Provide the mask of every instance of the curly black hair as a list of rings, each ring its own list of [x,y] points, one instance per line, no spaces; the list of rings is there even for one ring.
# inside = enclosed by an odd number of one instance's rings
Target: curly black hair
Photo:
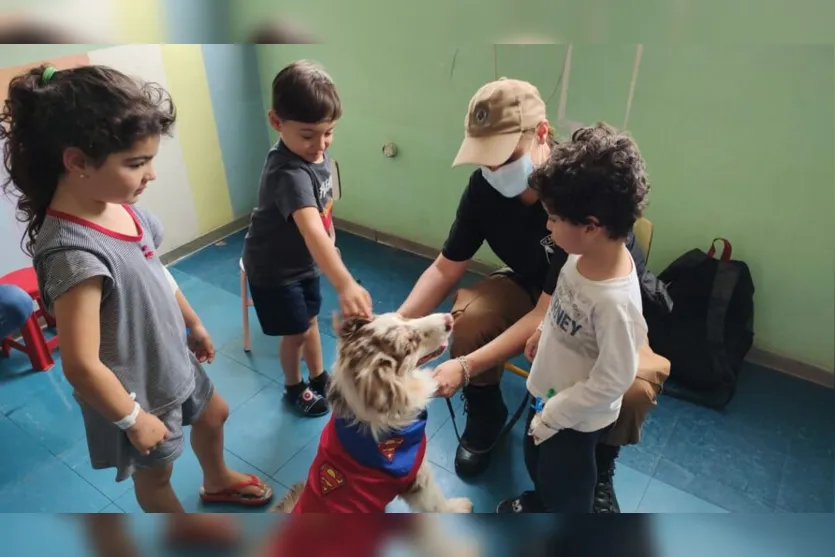
[[[63,153],[69,147],[79,148],[97,166],[103,164],[109,155],[130,149],[137,142],[156,135],[170,135],[176,118],[176,110],[168,93],[159,84],[138,82],[118,71],[105,66],[85,66],[57,71],[48,79],[44,80],[44,72],[49,66],[41,65],[15,77],[10,82],[7,97],[0,112],[0,141],[3,145],[3,162],[8,175],[2,186],[4,191],[17,197],[18,219],[26,224],[23,249],[32,256],[35,242],[60,179],[65,172]]]
[[[537,192],[546,209],[551,214],[576,225],[587,224],[593,218],[606,229],[609,237],[613,239],[626,238],[645,208],[647,195],[650,189],[644,161],[634,140],[601,121],[594,126],[582,128],[573,133],[570,141],[554,145],[548,161],[533,172],[529,179],[529,186]]]

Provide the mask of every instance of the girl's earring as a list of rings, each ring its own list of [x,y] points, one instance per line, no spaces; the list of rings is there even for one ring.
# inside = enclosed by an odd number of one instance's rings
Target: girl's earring
[[[84,179],[85,177],[86,179],[86,175],[84,174],[80,174],[80,178]]]

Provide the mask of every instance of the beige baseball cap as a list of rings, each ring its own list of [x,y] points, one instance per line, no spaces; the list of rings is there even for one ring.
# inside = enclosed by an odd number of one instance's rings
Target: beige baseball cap
[[[527,82],[502,77],[481,87],[471,99],[465,121],[465,138],[453,163],[453,167],[468,164],[490,166],[498,166],[508,160],[518,144],[523,132],[534,129],[540,122],[547,119],[546,106],[535,86]]]

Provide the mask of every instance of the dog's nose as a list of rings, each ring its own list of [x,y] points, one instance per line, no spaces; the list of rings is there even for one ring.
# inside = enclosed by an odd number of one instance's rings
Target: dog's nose
[[[454,322],[454,320],[451,314],[445,314],[444,317],[444,322],[446,327],[446,331],[450,332],[453,328]]]

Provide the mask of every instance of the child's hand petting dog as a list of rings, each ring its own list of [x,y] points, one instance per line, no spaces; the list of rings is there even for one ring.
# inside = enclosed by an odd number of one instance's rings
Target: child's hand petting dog
[[[355,281],[351,281],[338,292],[340,308],[344,317],[363,317],[370,318],[372,315],[372,303],[370,295],[367,290]]]

